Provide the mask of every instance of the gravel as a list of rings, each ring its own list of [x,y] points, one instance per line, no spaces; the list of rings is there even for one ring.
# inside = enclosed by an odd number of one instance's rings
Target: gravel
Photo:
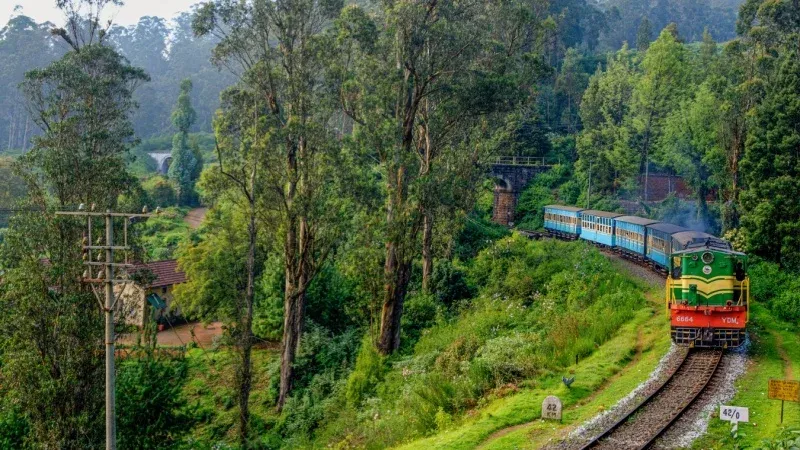
[[[608,250],[603,250],[603,253],[611,259],[619,262],[631,276],[642,280],[649,284],[663,289],[665,285],[665,276],[655,272],[649,268],[638,263],[630,260],[618,253]]]
[[[611,408],[599,414],[571,432],[564,441],[547,445],[543,448],[551,450],[564,450],[579,449],[594,437],[601,433],[628,414],[646,398],[660,387],[679,367],[688,349],[673,344],[670,349],[660,361],[658,365],[647,380],[643,382],[629,394],[620,400]]]
[[[736,350],[729,350],[724,354],[717,371],[706,389],[695,402],[671,428],[652,446],[657,449],[667,449],[684,448],[690,446],[694,440],[706,433],[711,418],[718,417],[720,405],[726,404],[736,395],[735,382],[745,371],[748,360],[747,355],[749,340]]]

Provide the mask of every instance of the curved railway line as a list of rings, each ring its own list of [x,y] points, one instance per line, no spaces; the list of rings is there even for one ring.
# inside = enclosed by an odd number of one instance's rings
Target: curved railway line
[[[649,396],[633,410],[582,447],[581,450],[596,449],[613,449],[617,450],[648,449],[666,431],[670,428],[704,391],[709,384],[718,368],[723,352],[719,350],[690,350],[679,367],[654,393]]]
[[[636,407],[581,447],[580,450],[598,449],[619,450],[641,450],[650,448],[700,397],[713,382],[724,351],[716,349],[691,349],[684,357],[677,369],[651,394]],[[650,270],[660,276],[666,278],[666,274],[643,261],[623,252],[614,251],[608,248],[601,248],[601,251],[610,252]],[[536,239],[546,237],[567,240],[571,239],[546,232],[535,232],[520,230],[523,235]]]

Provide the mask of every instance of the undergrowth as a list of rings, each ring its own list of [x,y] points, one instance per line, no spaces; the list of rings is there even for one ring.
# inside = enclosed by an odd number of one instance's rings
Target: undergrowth
[[[583,243],[567,243],[555,241],[532,241],[516,235],[499,241],[479,254],[466,270],[471,284],[477,287],[478,295],[471,300],[460,302],[452,316],[441,315],[434,325],[424,330],[412,351],[384,362],[371,347],[371,340],[365,339],[354,369],[330,402],[315,434],[315,443],[322,446],[381,448],[445,430],[456,425],[491,400],[525,387],[533,387],[542,379],[588,355],[604,342],[645,303],[637,284],[614,269],[611,263],[595,249]]]

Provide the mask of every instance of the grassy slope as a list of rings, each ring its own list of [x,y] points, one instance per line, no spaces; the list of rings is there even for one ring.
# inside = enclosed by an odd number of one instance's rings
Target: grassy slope
[[[637,312],[634,318],[621,328],[617,335],[601,347],[589,357],[569,368],[569,372],[574,374],[576,381],[569,390],[561,383],[561,374],[544,379],[535,388],[523,390],[516,394],[493,401],[476,416],[455,428],[433,436],[406,444],[403,449],[469,449],[478,447],[485,448],[509,448],[538,447],[547,440],[561,436],[567,430],[611,406],[647,378],[669,346],[668,324],[661,304],[659,288],[654,287],[649,294],[651,304]],[[558,395],[564,404],[564,419],[562,424],[539,421],[542,400],[548,395]]]
[[[571,390],[565,388],[558,377],[546,379],[539,386],[493,402],[475,417],[457,428],[405,445],[403,449],[510,449],[539,448],[552,439],[559,439],[576,426],[615,403],[647,378],[669,346],[668,323],[659,302],[660,288],[653,288],[650,293],[656,315],[644,310],[637,313],[636,317],[622,328],[616,337],[601,347],[590,357],[570,368],[576,375],[576,381]],[[749,407],[751,423],[741,425],[738,443],[746,448],[778,434],[783,428],[800,426],[800,404],[786,402],[783,426],[780,422],[780,402],[767,399],[767,383],[770,378],[784,378],[789,371],[794,379],[800,379],[800,328],[774,319],[764,307],[754,305],[751,319],[753,341],[751,364],[737,383],[738,393],[730,404]],[[694,443],[693,449],[723,449],[735,447],[729,425],[714,418],[710,424],[708,434]],[[564,422],[560,424],[538,420],[543,398],[551,394],[559,396],[564,403]],[[642,353],[637,358],[637,342]],[[788,366],[783,358],[789,358]]]
[[[189,366],[187,380],[183,391],[200,420],[190,434],[195,441],[191,448],[201,448],[209,442],[234,442],[238,411],[233,380],[232,359],[237,355],[227,350],[198,349],[191,349],[187,354]],[[250,410],[253,417],[253,427],[258,429],[267,417],[274,416],[274,408],[272,400],[267,398],[269,378],[268,370],[270,362],[277,358],[277,352],[269,349],[259,349],[253,351],[254,380],[250,400]]]
[[[800,404],[786,401],[783,426],[780,423],[780,415],[781,401],[767,399],[767,385],[770,378],[784,378],[786,374],[786,366],[781,354],[780,347],[791,362],[791,371],[793,379],[800,379],[800,331],[797,327],[774,319],[764,307],[757,305],[752,308],[751,323],[754,329],[751,362],[745,374],[737,382],[737,394],[729,404],[749,407],[750,423],[740,425],[738,443],[746,449],[764,439],[776,436],[783,427],[800,427]],[[710,423],[708,434],[694,443],[693,448],[712,449],[720,449],[733,448],[735,442],[730,433],[730,425],[715,418]]]

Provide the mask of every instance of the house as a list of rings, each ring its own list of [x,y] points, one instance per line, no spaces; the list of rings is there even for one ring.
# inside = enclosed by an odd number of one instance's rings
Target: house
[[[174,287],[187,281],[185,273],[179,270],[176,260],[165,260],[146,263],[136,264],[129,271],[132,280],[115,286],[115,294],[118,298],[117,305],[117,314],[121,315],[126,324],[144,327],[151,317],[158,321],[172,321],[180,316],[180,310],[172,305]]]

